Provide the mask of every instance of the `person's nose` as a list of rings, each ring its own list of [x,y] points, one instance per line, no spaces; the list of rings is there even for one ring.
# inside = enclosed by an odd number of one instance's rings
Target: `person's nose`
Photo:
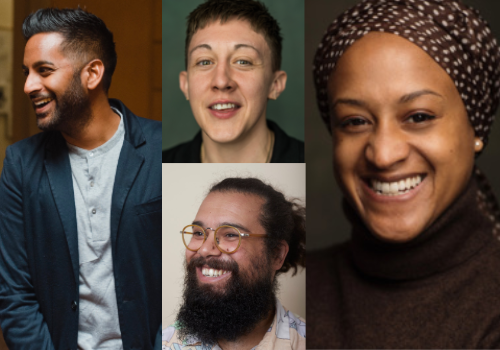
[[[394,166],[403,162],[409,156],[410,148],[407,137],[404,132],[396,122],[386,122],[377,125],[370,136],[365,152],[365,156],[369,163],[370,163],[378,169],[390,169]]]
[[[207,234],[207,238],[198,251],[198,255],[199,254],[204,257],[215,256],[219,256],[223,253],[217,248],[215,241],[215,233],[212,229],[209,229],[205,230]]]
[[[232,91],[236,86],[236,84],[232,77],[231,69],[229,64],[224,62],[219,62],[214,70],[213,82],[212,83],[213,89],[218,90],[225,92]]]
[[[42,85],[39,76],[35,74],[28,74],[24,86],[24,92],[28,95],[39,91],[42,89]]]

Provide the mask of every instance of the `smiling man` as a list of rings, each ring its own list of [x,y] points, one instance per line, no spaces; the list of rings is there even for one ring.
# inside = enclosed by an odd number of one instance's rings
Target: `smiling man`
[[[101,19],[81,9],[42,9],[28,16],[23,23],[23,33],[27,41],[24,55],[23,68],[26,78],[24,90],[32,103],[41,133],[12,145],[7,150],[0,187],[0,320],[4,337],[10,349],[160,349],[161,312],[157,311],[161,301],[161,253],[158,247],[161,242],[161,165],[159,161],[161,145],[161,123],[137,117],[118,100],[108,100],[107,95],[117,60],[113,36]]]
[[[193,223],[182,228],[182,238],[186,248],[186,270],[183,303],[177,316],[177,322],[163,331],[163,344],[167,349],[192,348],[202,345],[214,349],[250,349],[258,346],[263,349],[305,349],[305,321],[284,308],[276,298],[277,281],[276,275],[305,265],[305,209],[296,203],[286,200],[284,195],[256,178],[227,178],[212,187],[200,207]]]
[[[302,142],[288,136],[273,122],[266,119],[267,100],[276,100],[286,87],[287,74],[280,69],[282,44],[279,25],[262,3],[252,0],[209,0],[197,7],[189,16],[185,50],[186,70],[179,75],[180,88],[189,102],[194,116],[201,130],[192,141],[177,146],[163,153],[163,162],[180,163],[202,162],[223,163],[284,163],[304,163],[304,146]]]

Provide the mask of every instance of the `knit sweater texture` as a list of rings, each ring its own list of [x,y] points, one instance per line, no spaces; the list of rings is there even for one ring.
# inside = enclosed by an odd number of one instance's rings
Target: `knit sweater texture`
[[[308,253],[307,298],[308,329],[307,348],[314,349],[354,348],[361,349],[383,348],[388,349],[400,348],[415,349],[437,348],[444,349],[470,349],[491,348],[500,349],[500,242],[494,234],[495,223],[485,215],[478,204],[478,188],[473,178],[462,195],[428,228],[414,239],[405,243],[388,243],[375,238],[364,225],[352,208],[345,204],[345,211],[353,226],[352,236],[349,241],[321,251]]]

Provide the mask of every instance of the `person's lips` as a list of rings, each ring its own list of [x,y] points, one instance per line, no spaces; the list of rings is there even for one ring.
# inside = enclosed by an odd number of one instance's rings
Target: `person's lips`
[[[37,115],[42,115],[46,113],[54,102],[54,98],[50,96],[44,96],[42,97],[34,97],[30,100],[32,100],[33,107]]]
[[[211,114],[215,117],[219,119],[228,119],[234,116],[238,111],[242,105],[234,101],[224,100],[218,100],[210,104],[208,108]]]
[[[426,178],[426,173],[414,173],[412,174],[399,175],[390,177],[371,176],[363,177],[363,188],[369,195],[369,197],[378,201],[401,201],[411,199],[420,189]]]
[[[196,268],[198,279],[198,280],[203,283],[215,283],[225,279],[229,277],[232,273],[231,271],[220,269],[213,269],[206,265],[203,266],[199,267]]]

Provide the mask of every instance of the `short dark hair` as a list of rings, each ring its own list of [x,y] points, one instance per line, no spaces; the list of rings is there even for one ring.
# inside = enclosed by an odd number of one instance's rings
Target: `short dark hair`
[[[108,29],[103,21],[96,16],[80,8],[72,9],[44,8],[32,13],[24,19],[22,29],[23,35],[27,41],[36,34],[43,33],[57,32],[63,35],[64,39],[62,46],[63,51],[72,53],[76,57],[84,55],[90,55],[89,60],[97,58],[103,62],[105,69],[102,84],[105,92],[108,92],[117,61],[117,56],[112,32]]]
[[[208,193],[217,192],[233,192],[247,194],[252,194],[260,197],[265,201],[261,209],[260,218],[260,222],[267,234],[265,241],[268,256],[275,256],[279,250],[280,245],[283,240],[287,242],[289,250],[282,267],[276,273],[276,275],[294,268],[294,276],[299,266],[305,267],[305,245],[306,241],[305,218],[305,208],[299,204],[297,199],[287,200],[283,194],[275,189],[271,186],[256,178],[227,178],[212,186]]]
[[[218,20],[223,24],[231,19],[248,20],[255,31],[263,35],[271,50],[273,72],[279,70],[281,66],[282,39],[278,22],[270,14],[266,6],[261,2],[254,0],[207,0],[190,13],[188,17],[187,29],[185,47],[185,63],[187,68],[189,46],[193,36],[197,31]]]

